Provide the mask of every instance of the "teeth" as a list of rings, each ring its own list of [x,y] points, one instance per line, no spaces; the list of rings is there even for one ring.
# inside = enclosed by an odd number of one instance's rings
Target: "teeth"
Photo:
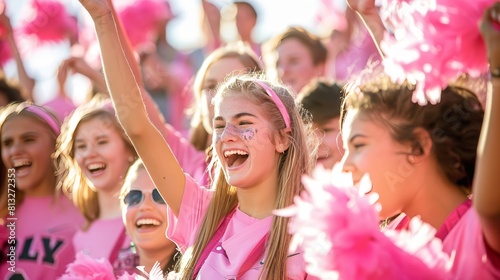
[[[13,167],[16,168],[22,167],[25,166],[31,166],[31,162],[27,160],[17,160],[19,161],[14,161],[13,163]]]
[[[238,150],[228,150],[230,151],[225,151],[224,153],[224,157],[227,157],[235,154],[242,155],[248,155],[248,153],[244,151]]]
[[[93,163],[95,164],[90,164],[86,167],[90,170],[102,169],[106,166],[105,165],[104,163]]]
[[[158,220],[154,219],[139,219],[136,223],[137,226],[148,225],[152,225],[156,226],[160,225],[160,222]]]

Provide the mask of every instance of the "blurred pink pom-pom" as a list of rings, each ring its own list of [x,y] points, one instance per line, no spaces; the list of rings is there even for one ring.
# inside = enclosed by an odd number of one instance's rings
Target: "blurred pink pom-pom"
[[[379,230],[378,212],[380,208],[375,202],[378,198],[377,194],[371,192],[371,183],[366,175],[355,189],[348,179],[349,175],[341,172],[340,166],[336,166],[332,172],[317,168],[312,177],[303,177],[306,191],[296,197],[293,206],[275,211],[276,215],[292,217],[289,230],[293,236],[291,250],[301,249],[306,265],[306,270],[310,275],[325,279],[442,279],[446,278],[449,263],[447,255],[443,253],[441,241],[434,237],[435,230],[417,219],[412,220],[409,231],[388,230],[383,232]]]
[[[20,32],[28,37],[33,36],[39,43],[50,42],[58,42],[68,38],[76,38],[78,33],[78,28],[76,19],[67,13],[64,5],[60,2],[56,0],[33,0],[29,14],[20,28]]]
[[[391,31],[392,35],[386,34],[380,45],[386,55],[384,65],[387,73],[395,80],[400,81],[405,78],[418,84],[412,100],[422,105],[439,102],[441,90],[454,80],[462,73],[468,73],[475,78],[488,70],[485,47],[477,25],[485,9],[496,1],[494,0],[479,0],[475,1],[461,0],[386,0],[382,3],[381,16],[387,28]]]
[[[112,267],[108,260],[103,258],[99,259],[95,259],[79,251],[76,256],[76,260],[72,263],[67,266],[66,273],[58,279],[61,280],[116,280],[113,271]]]
[[[164,0],[135,0],[122,7],[117,7],[117,11],[122,22],[125,30],[129,38],[132,47],[136,48],[148,43],[153,42],[155,34],[159,29],[159,24],[171,18],[173,16],[168,2]]]

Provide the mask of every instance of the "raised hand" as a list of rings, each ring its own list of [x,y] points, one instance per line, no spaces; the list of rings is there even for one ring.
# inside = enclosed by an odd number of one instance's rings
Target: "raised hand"
[[[97,88],[101,92],[107,92],[107,89],[103,75],[98,71],[94,69],[87,64],[83,58],[74,56],[64,60],[60,65],[57,73],[57,77],[60,93],[65,93],[64,87],[69,73],[77,73],[83,75],[89,79]]]
[[[500,75],[500,2],[496,2],[493,6],[486,10],[481,21],[480,26],[480,30],[486,45],[488,58],[490,65],[491,70],[493,75]],[[496,73],[494,72],[499,71]]]
[[[378,12],[375,6],[375,0],[347,0],[347,3],[350,8],[355,11],[360,13],[361,14],[369,14],[374,12]]]
[[[107,0],[79,0],[79,1],[83,7],[87,10],[90,16],[95,20],[101,17],[110,13],[111,13],[111,9]]]

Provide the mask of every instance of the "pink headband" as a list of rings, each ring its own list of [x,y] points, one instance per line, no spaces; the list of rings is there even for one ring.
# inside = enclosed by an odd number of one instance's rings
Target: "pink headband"
[[[57,135],[61,134],[60,133],[60,129],[58,124],[54,117],[49,114],[46,110],[38,106],[34,105],[30,105],[26,107],[23,109],[36,115],[45,121],[56,134]]]
[[[256,83],[262,87],[271,98],[279,110],[285,122],[286,128],[290,128],[290,117],[283,103],[276,93],[268,86],[264,83],[260,81],[257,80]]]

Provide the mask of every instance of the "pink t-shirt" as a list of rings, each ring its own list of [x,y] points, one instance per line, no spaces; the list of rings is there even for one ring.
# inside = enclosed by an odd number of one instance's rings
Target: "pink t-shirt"
[[[260,240],[265,235],[270,231],[272,220],[272,216],[266,218],[261,220],[253,218],[249,216],[237,209],[229,223],[219,243],[209,255],[199,271],[197,279],[233,279],[249,254]],[[178,219],[168,210],[168,217],[169,225],[167,229],[167,237],[176,243],[183,253],[189,247],[193,245],[198,228],[204,216],[213,193],[212,191],[200,186],[190,177],[186,175],[186,184]],[[306,279],[305,264],[301,256],[297,254],[290,254],[287,264],[287,273],[289,279]],[[263,266],[262,262],[266,262],[263,255],[246,273],[242,275],[239,279],[258,279]]]
[[[55,279],[63,274],[67,264],[71,263],[75,258],[75,251],[72,243],[72,239],[75,233],[84,224],[84,218],[74,206],[70,200],[61,194],[57,200],[52,197],[25,197],[23,202],[15,210],[15,218],[15,237],[17,241],[15,253],[15,272],[9,271],[10,263],[3,261],[0,264],[0,279],[31,279],[29,280]],[[13,220],[6,220],[7,226]],[[7,229],[9,235],[11,229]],[[6,240],[2,238],[1,243]]]
[[[482,230],[478,215],[474,207],[470,207],[457,222],[453,228],[449,232],[444,239],[443,244],[444,251],[451,255],[454,255],[454,261],[451,271],[455,279],[479,279],[483,280],[496,279],[500,279],[500,265],[497,260],[495,263],[488,257],[492,254],[498,254],[487,248],[483,237]],[[453,214],[449,217],[453,219]],[[486,251],[490,250],[489,255]]]
[[[447,253],[454,258],[453,264],[451,268],[452,279],[479,279],[483,280],[496,279],[500,279],[500,263],[497,258],[491,259],[494,254],[499,255],[488,248],[483,237],[482,230],[478,215],[470,200],[467,200],[455,209],[447,218],[443,224],[436,232],[436,237],[443,239],[443,251]],[[391,224],[391,228],[405,228],[408,224],[408,219],[403,215],[404,219],[397,219]]]
[[[165,126],[167,130],[167,135],[163,135],[171,150],[184,172],[188,174],[193,178],[201,185],[208,187],[209,181],[209,177],[207,171],[206,155],[204,151],[200,151],[194,148],[194,146],[169,124],[166,124]]]
[[[103,258],[109,259],[112,251],[124,228],[123,220],[120,216],[116,218],[108,219],[99,219],[94,221],[86,231],[80,230],[76,233],[73,239],[73,242],[76,252],[82,252],[96,259]],[[121,248],[126,249],[130,247],[131,238],[127,235],[126,235],[122,244]]]
[[[61,123],[63,122],[65,118],[71,114],[76,108],[74,104],[68,97],[62,96],[59,95],[50,101],[42,105],[47,108],[48,108],[54,112],[58,118]]]

